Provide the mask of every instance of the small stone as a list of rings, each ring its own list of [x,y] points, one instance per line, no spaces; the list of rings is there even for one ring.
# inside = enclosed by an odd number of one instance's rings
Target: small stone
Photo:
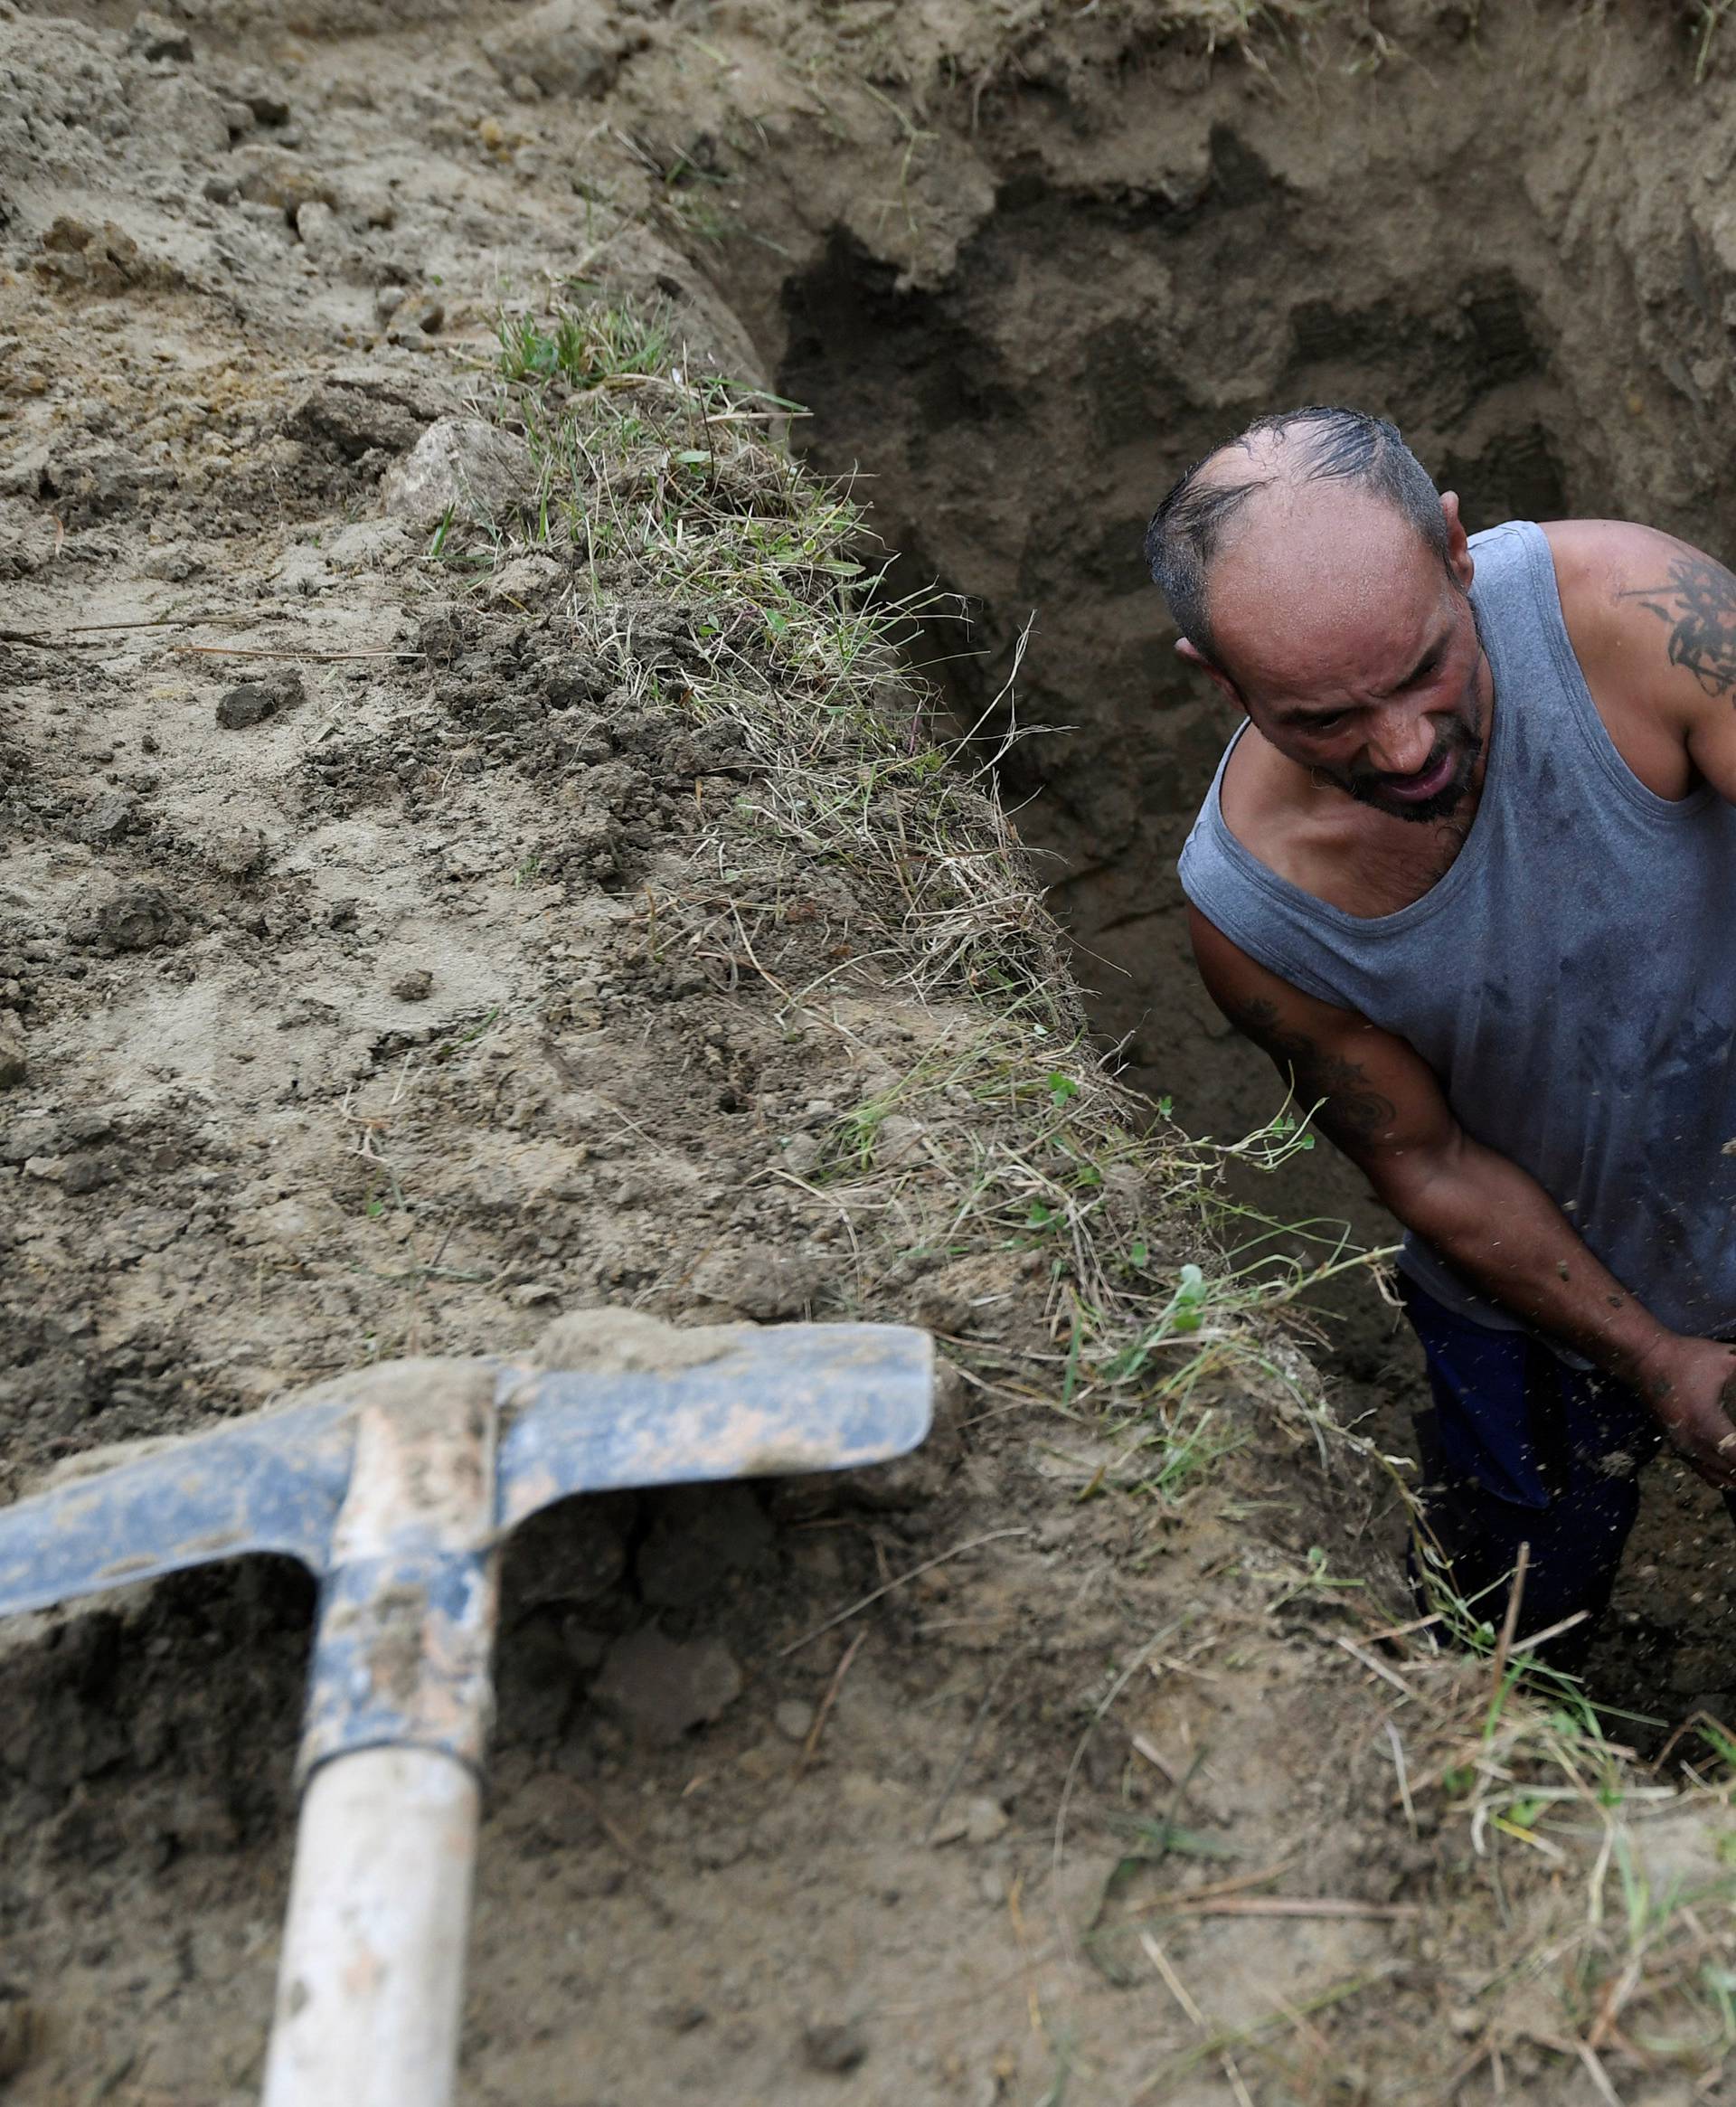
[[[391,992],[398,999],[407,1002],[420,1002],[429,997],[433,985],[433,976],[428,968],[415,968],[404,974],[392,983]]]
[[[785,1699],[776,1706],[773,1716],[776,1728],[787,1740],[798,1744],[805,1743],[812,1728],[815,1715],[813,1706],[799,1699]]]
[[[286,95],[280,90],[262,82],[250,81],[241,85],[238,90],[239,96],[259,125],[277,128],[288,124],[290,114],[290,107]]]
[[[221,104],[224,122],[232,137],[243,136],[253,128],[257,120],[251,109],[244,101],[225,99]],[[211,184],[216,179],[208,179],[205,188],[207,196],[211,196]]]
[[[187,543],[174,543],[151,551],[142,559],[139,568],[144,575],[171,582],[181,582],[203,572],[207,566],[195,549]]]
[[[1009,1826],[1009,1819],[1005,1809],[991,1797],[976,1797],[968,1801],[966,1810],[965,1841],[979,1845],[993,1842],[1004,1835]]]
[[[27,1067],[25,1042],[22,1024],[15,1012],[8,1010],[0,1014],[0,1089],[14,1087],[26,1080]]]
[[[649,1740],[673,1742],[694,1727],[715,1719],[739,1696],[744,1685],[741,1668],[721,1640],[706,1638],[687,1644],[668,1640],[656,1625],[648,1625],[614,1642],[591,1690],[591,1697]]]
[[[132,829],[137,815],[133,798],[122,792],[111,792],[99,797],[89,809],[79,825],[78,832],[87,841],[101,843],[117,839]]]
[[[302,702],[306,694],[300,672],[291,669],[238,685],[225,693],[217,704],[216,722],[226,730],[250,727]]]
[[[273,153],[252,161],[239,178],[240,196],[248,202],[270,205],[293,222],[303,204],[315,200],[335,208],[338,201],[331,184],[290,156]],[[251,151],[238,148],[238,157]]]
[[[490,600],[504,600],[528,610],[533,605],[546,599],[564,584],[567,574],[556,561],[535,553],[512,559],[500,565],[490,577],[488,591]]]
[[[41,237],[41,245],[46,252],[67,254],[83,252],[96,239],[95,230],[87,223],[71,215],[59,214]]]
[[[382,491],[386,513],[405,518],[413,527],[432,528],[448,513],[463,513],[489,521],[509,515],[526,502],[535,485],[535,466],[523,440],[477,419],[442,418],[428,428],[407,458],[388,473]]]
[[[611,86],[626,52],[645,38],[630,33],[599,0],[543,0],[511,28],[484,39],[484,51],[504,83],[527,80],[540,94],[555,97],[596,97]]]
[[[191,38],[185,29],[170,23],[158,14],[146,11],[137,16],[127,39],[127,52],[149,61],[168,61],[184,63],[193,61],[193,49]]]
[[[62,1189],[70,1195],[77,1195],[96,1191],[116,1182],[120,1174],[121,1165],[112,1154],[105,1151],[76,1157],[66,1164],[61,1179]]]
[[[304,249],[316,261],[331,257],[343,244],[336,214],[329,204],[318,199],[311,199],[297,207],[294,222]]]
[[[839,2020],[814,2017],[803,2028],[803,2052],[809,2068],[828,2074],[845,2075],[861,2065],[870,2054],[870,2042],[860,2022],[853,2019]]]
[[[275,715],[278,704],[275,696],[264,686],[253,684],[242,684],[225,693],[217,704],[216,722],[220,727],[231,730],[249,728]]]
[[[797,1177],[807,1178],[817,1164],[823,1153],[823,1145],[818,1137],[808,1133],[797,1133],[783,1143],[782,1154],[785,1167]]]

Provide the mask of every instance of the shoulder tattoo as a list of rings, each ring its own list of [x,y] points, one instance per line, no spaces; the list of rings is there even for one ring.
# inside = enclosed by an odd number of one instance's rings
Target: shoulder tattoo
[[[1362,1064],[1326,1051],[1306,1035],[1283,1025],[1276,1005],[1260,997],[1238,1005],[1231,1016],[1235,1026],[1266,1051],[1281,1071],[1288,1070],[1298,1099],[1314,1104],[1313,1119],[1332,1138],[1345,1143],[1372,1140],[1396,1121],[1396,1109],[1392,1101],[1372,1086]]]
[[[1618,598],[1637,600],[1671,627],[1666,648],[1670,664],[1687,669],[1708,696],[1736,694],[1736,578],[1722,565],[1703,556],[1685,553],[1670,562],[1666,582],[1625,591]]]

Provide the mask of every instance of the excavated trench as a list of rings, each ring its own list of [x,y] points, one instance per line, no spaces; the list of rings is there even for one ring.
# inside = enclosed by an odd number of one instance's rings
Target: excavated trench
[[[1674,45],[1654,28],[1561,23],[1523,50],[1446,41],[1398,79],[1373,83],[1326,72],[1277,101],[1211,73],[1176,122],[1175,69],[1126,75],[1086,122],[1052,94],[1011,95],[970,148],[991,204],[939,265],[839,222],[779,288],[782,392],[814,409],[806,443],[828,472],[861,475],[899,591],[958,596],[970,614],[967,638],[946,605],[925,619],[916,652],[937,670],[959,723],[1005,731],[1001,693],[1015,666],[1019,742],[1004,764],[1006,796],[1045,866],[1104,1040],[1123,1047],[1132,1077],[1193,1129],[1230,1139],[1262,1124],[1281,1094],[1265,1059],[1226,1030],[1193,974],[1174,862],[1233,721],[1172,653],[1174,632],[1141,562],[1141,531],[1156,500],[1185,463],[1266,409],[1341,401],[1392,416],[1475,529],[1508,518],[1602,514],[1643,518],[1727,553],[1736,543],[1725,323],[1736,255],[1711,121],[1665,136],[1656,119],[1691,90]],[[1668,1460],[1656,1472],[1593,1685],[1610,1700],[1675,1716],[1698,1698],[1727,1710],[1736,1690],[1736,1636],[1724,1611],[1732,1546],[1712,1496]],[[1363,1281],[1333,1294],[1329,1354],[1349,1398],[1404,1448],[1420,1358]],[[1345,1161],[1320,1148],[1246,1195],[1284,1222],[1344,1221],[1364,1243],[1389,1242],[1394,1228]]]

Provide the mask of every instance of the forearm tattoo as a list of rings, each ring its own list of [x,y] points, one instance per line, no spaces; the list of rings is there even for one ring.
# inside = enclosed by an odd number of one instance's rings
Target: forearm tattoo
[[[1323,1050],[1307,1035],[1282,1025],[1276,1004],[1258,998],[1237,1006],[1231,1021],[1271,1056],[1281,1070],[1288,1069],[1298,1100],[1316,1108],[1315,1122],[1334,1139],[1347,1147],[1373,1139],[1395,1122],[1395,1104],[1372,1086],[1361,1064]]]
[[[1671,627],[1666,653],[1671,663],[1688,670],[1709,696],[1736,694],[1736,578],[1721,565],[1703,556],[1684,554],[1670,562],[1666,583],[1625,591],[1619,598],[1636,600]]]

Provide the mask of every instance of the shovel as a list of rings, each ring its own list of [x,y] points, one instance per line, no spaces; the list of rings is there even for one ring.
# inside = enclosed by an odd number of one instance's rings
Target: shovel
[[[854,1468],[908,1452],[928,1431],[932,1376],[932,1342],[917,1329],[870,1324],[678,1330],[628,1310],[559,1320],[538,1350],[542,1367],[486,1360],[407,1360],[336,1379],[279,1412],[246,1418],[0,1510],[0,1615],[249,1553],[292,1554],[320,1578],[320,1601],[297,1779],[304,1790],[263,2100],[272,2107],[441,2107],[452,2098],[484,1753],[492,1707],[491,1664],[501,1545],[518,1523],[571,1494]]]

